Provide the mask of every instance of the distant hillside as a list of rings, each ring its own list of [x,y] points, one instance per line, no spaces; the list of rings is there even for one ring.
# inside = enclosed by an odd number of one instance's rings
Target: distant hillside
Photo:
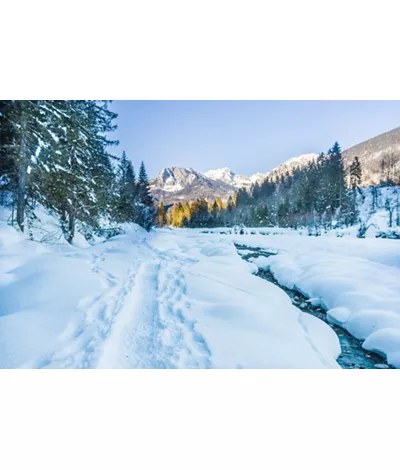
[[[173,167],[163,169],[156,178],[151,181],[152,192],[158,203],[162,201],[166,204],[172,204],[179,201],[192,201],[199,198],[205,198],[210,201],[220,197],[226,201],[230,196],[235,194],[239,188],[249,189],[254,183],[261,182],[267,177],[275,179],[292,172],[296,168],[302,168],[318,158],[318,153],[309,153],[288,159],[267,173],[257,173],[251,176],[237,175],[228,168],[212,170],[202,173],[190,168],[179,168]],[[343,151],[344,164],[347,170],[355,156],[359,158],[362,168],[362,186],[376,185],[391,179],[398,183],[400,179],[400,127],[388,132],[384,133]]]
[[[267,173],[265,176],[274,179],[284,176],[288,173],[291,174],[295,168],[301,168],[307,165],[311,162],[316,160],[319,154],[315,153],[311,153],[309,154],[304,154],[297,157],[291,158],[280,164],[276,167]]]
[[[388,175],[397,181],[400,177],[400,126],[394,129],[367,140],[352,147],[344,151],[343,155],[345,166],[348,167],[356,156],[359,158],[362,168],[362,185],[367,186],[379,184],[383,180],[388,179]],[[385,162],[385,167],[382,171],[381,164],[383,159]]]

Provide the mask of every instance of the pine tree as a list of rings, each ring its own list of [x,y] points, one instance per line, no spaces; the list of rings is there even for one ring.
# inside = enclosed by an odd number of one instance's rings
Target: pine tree
[[[250,200],[250,196],[248,193],[244,188],[240,188],[237,193],[236,196],[236,205],[237,207],[241,207],[245,206],[249,204],[251,199]]]
[[[139,216],[139,212],[137,208],[138,197],[136,180],[134,168],[131,161],[127,157],[125,151],[123,151],[118,170],[118,192],[116,214],[117,220],[120,222],[133,222],[138,223]]]
[[[62,112],[60,113],[61,125],[58,142],[48,162],[49,171],[59,187],[54,199],[51,193],[48,198],[61,214],[61,219],[68,219],[65,231],[66,240],[71,243],[74,237],[76,220],[78,220],[92,227],[97,227],[100,215],[111,209],[108,199],[107,188],[111,185],[114,178],[112,167],[110,161],[111,157],[107,150],[108,146],[117,143],[106,136],[116,128],[112,122],[116,115],[108,110],[108,101],[84,101],[74,100],[63,102]],[[43,157],[39,152],[38,160]],[[61,202],[57,199],[61,197]]]
[[[232,196],[229,196],[227,203],[227,210],[228,212],[232,212],[235,205]]]
[[[157,217],[157,222],[160,227],[162,227],[166,225],[167,223],[167,218],[164,204],[165,203],[161,202],[158,208]]]
[[[153,207],[153,199],[151,195],[150,187],[145,166],[142,160],[140,167],[138,181],[138,185],[139,201],[146,206]]]
[[[219,210],[218,205],[216,200],[215,199],[211,206],[210,215],[210,220],[209,225],[213,226],[214,227],[218,225],[218,220]]]
[[[8,159],[12,159],[15,170],[16,189],[15,190],[17,224],[22,232],[25,227],[25,213],[29,188],[30,172],[36,165],[35,156],[41,147],[51,146],[59,140],[54,130],[60,131],[61,116],[60,111],[63,106],[62,101],[24,100],[1,101],[2,115],[2,129],[6,129],[7,140],[7,153]]]
[[[3,101],[0,100],[0,204],[5,205],[9,204],[14,205],[14,198],[10,197],[11,193],[15,193],[17,182],[17,173],[16,160],[12,156],[12,151],[15,146],[14,136],[12,132],[11,124],[6,115],[8,106],[10,102],[5,100]]]
[[[144,227],[146,230],[150,230],[154,222],[155,214],[154,204],[150,189],[150,185],[148,179],[147,174],[144,163],[142,160],[140,167],[137,188],[138,186],[138,203],[140,207],[141,212],[140,219],[140,225]]]
[[[191,225],[190,224],[191,218],[192,217],[191,210],[190,206],[188,202],[187,201],[183,207],[183,216],[186,221],[187,226]]]
[[[178,204],[174,205],[173,210],[173,212],[172,225],[176,227],[182,227],[183,225],[183,217],[184,219],[183,212],[183,207],[180,201]]]
[[[219,212],[224,209],[225,206],[221,198],[222,197],[218,197],[216,200],[218,206],[218,210]]]
[[[117,142],[110,141],[106,135],[116,128],[111,121],[117,116],[108,110],[106,101],[27,100],[2,102],[2,123],[6,123],[6,133],[7,155],[14,161],[16,190],[17,222],[22,231],[25,227],[26,210],[32,211],[36,201],[59,213],[63,225],[66,229],[66,238],[71,242],[74,236],[75,219],[96,226],[99,216],[110,210],[110,195],[108,188],[113,187],[114,175],[107,147]]]
[[[209,223],[210,219],[207,200],[202,198],[193,202],[190,208],[191,218],[190,223],[191,221],[191,226],[196,227],[205,227]]]
[[[361,185],[362,178],[362,174],[361,165],[359,160],[357,156],[356,156],[350,166],[349,172],[350,174],[350,188],[355,189]]]

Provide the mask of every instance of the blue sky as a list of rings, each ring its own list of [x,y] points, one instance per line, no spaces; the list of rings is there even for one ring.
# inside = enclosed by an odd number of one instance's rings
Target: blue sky
[[[114,101],[110,108],[118,114],[118,129],[114,134],[120,142],[117,152],[125,150],[136,167],[144,160],[150,177],[154,177],[162,169],[169,166],[192,167],[201,171],[229,166],[235,173],[248,174],[267,171],[289,158],[305,153],[326,151],[337,139],[343,150],[376,135],[400,126],[400,101]]]

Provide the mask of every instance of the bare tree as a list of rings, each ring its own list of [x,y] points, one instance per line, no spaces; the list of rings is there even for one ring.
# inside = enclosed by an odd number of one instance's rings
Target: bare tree
[[[385,209],[387,210],[389,218],[389,227],[392,228],[393,224],[393,218],[394,212],[396,208],[396,201],[388,197],[387,197],[385,201]]]
[[[393,150],[389,150],[383,154],[380,163],[380,167],[382,176],[381,181],[387,184],[393,184],[395,173],[395,168],[397,163],[399,159],[395,152]]]

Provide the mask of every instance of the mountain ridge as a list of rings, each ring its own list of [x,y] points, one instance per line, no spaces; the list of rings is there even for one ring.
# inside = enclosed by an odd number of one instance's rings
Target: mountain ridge
[[[205,198],[210,201],[220,197],[225,200],[232,196],[241,188],[248,189],[257,182],[259,183],[268,177],[277,178],[292,172],[296,168],[301,168],[318,158],[319,153],[309,153],[290,158],[266,173],[256,173],[249,176],[234,173],[229,167],[225,167],[201,172],[191,168],[170,167],[162,169],[157,177],[150,181],[151,189],[156,200],[169,205],[176,202],[192,201],[199,198]],[[355,157],[359,157],[362,167],[362,186],[378,185],[383,177],[382,171],[388,172],[388,166],[390,161],[392,176],[400,175],[400,126],[384,133],[371,138],[347,149],[342,152],[345,169],[348,169]],[[386,159],[386,169],[382,170],[382,158]]]

